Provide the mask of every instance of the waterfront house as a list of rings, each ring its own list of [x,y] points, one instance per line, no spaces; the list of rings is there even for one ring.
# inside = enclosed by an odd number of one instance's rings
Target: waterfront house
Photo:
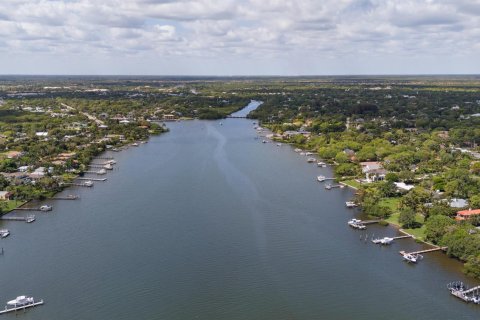
[[[470,209],[466,210],[458,211],[455,219],[458,221],[461,221],[471,219],[469,218],[474,217],[480,215],[480,209],[476,209],[472,210],[473,209]]]
[[[176,120],[176,116],[173,114],[167,114],[163,115],[163,120],[166,121],[174,121]]]
[[[384,180],[387,172],[383,167],[383,165],[379,162],[361,162],[360,165],[362,169],[362,172],[365,174],[366,178],[365,177],[366,182],[372,182]]]
[[[10,200],[10,197],[13,195],[10,192],[6,191],[0,191],[0,200]]]

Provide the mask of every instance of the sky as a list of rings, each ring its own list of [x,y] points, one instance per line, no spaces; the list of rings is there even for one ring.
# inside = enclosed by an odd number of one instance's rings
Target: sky
[[[335,75],[358,74],[480,74],[480,0],[53,0],[0,0],[0,74],[179,75]]]

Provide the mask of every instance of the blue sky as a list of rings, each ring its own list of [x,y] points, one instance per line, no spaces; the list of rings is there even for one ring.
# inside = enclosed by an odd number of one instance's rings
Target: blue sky
[[[0,74],[75,74],[192,75],[320,75],[343,74],[447,74],[480,73],[480,0],[227,0],[1,0],[0,5]]]

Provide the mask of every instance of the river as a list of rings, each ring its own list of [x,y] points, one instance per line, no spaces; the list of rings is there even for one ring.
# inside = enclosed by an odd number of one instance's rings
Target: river
[[[315,178],[318,174],[331,175],[330,168],[317,168],[286,145],[280,146],[257,139],[252,120],[228,119],[219,121],[188,121],[168,124],[170,132],[150,139],[148,144],[111,154],[115,157],[118,169],[108,173],[108,181],[95,183],[94,188],[71,188],[64,193],[80,194],[81,200],[52,202],[55,209],[49,213],[38,213],[36,223],[3,222],[0,227],[10,229],[12,235],[0,242],[6,253],[0,258],[0,304],[23,293],[44,299],[45,305],[15,314],[3,315],[7,319],[81,320],[90,319],[186,319],[260,319],[265,320],[304,319],[479,319],[479,307],[458,301],[447,292],[446,283],[461,279],[472,284],[460,271],[460,264],[440,253],[430,253],[417,265],[410,265],[402,261],[399,250],[417,249],[422,246],[409,239],[397,241],[387,248],[360,241],[360,232],[350,229],[345,222],[360,212],[344,208],[353,193],[349,189],[327,191]],[[370,226],[366,232],[380,236],[397,234],[392,227]],[[259,105],[253,101],[248,109],[236,115],[242,115]]]

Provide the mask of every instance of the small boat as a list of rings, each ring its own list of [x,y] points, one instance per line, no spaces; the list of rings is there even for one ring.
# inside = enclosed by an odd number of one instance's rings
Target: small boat
[[[405,260],[410,263],[416,263],[423,258],[423,256],[419,254],[417,254],[403,253],[402,255],[404,259]]]
[[[353,208],[358,206],[355,202],[351,201],[346,201],[348,202],[345,202],[346,207],[349,208]]]
[[[318,175],[320,176],[317,176],[317,181],[322,182],[326,180],[326,177],[322,175]]]
[[[313,163],[317,160],[314,158],[308,158],[307,161],[309,163]]]
[[[7,306],[21,307],[24,306],[29,305],[34,303],[34,298],[32,297],[23,296],[19,296],[15,299],[7,302]]]
[[[314,155],[316,153],[310,152],[306,152],[305,155],[308,156]]]
[[[117,148],[112,148],[111,150],[115,152],[119,152],[121,150]]]
[[[385,238],[380,238],[372,239],[372,242],[376,244],[387,245],[391,244],[392,243],[394,239],[389,237],[383,237]]]
[[[276,145],[280,147],[281,145],[282,147],[282,143],[277,143]]]
[[[301,152],[299,153],[301,156],[305,156],[306,155],[305,152]]]
[[[109,160],[104,163],[105,164],[112,164],[110,165],[116,164],[116,162],[113,158],[112,160]]]
[[[331,190],[332,189],[332,185],[331,184],[327,184],[326,186],[325,184],[325,189],[327,190]]]
[[[131,146],[138,147],[139,145],[139,144],[135,142],[131,144]]]
[[[50,211],[54,208],[51,206],[47,205],[43,205],[40,207],[40,211],[47,212],[45,211]]]
[[[348,225],[356,229],[358,229],[362,230],[366,229],[366,227],[362,222],[361,220],[357,219],[352,219],[348,221]]]
[[[97,172],[95,173],[98,175],[103,175],[107,173],[106,169],[102,169],[104,168],[101,169]]]
[[[32,216],[27,216],[25,220],[26,223],[33,223],[36,219],[34,215],[30,215]]]
[[[5,238],[9,236],[10,234],[9,230],[5,229],[0,229],[0,238]]]
[[[293,150],[295,151],[294,152],[298,153],[302,152],[302,149],[297,148]]]
[[[93,185],[93,181],[89,180],[88,180],[84,182],[84,186],[88,187],[92,187]]]
[[[317,165],[318,167],[322,167],[322,168],[326,167],[326,163],[322,162],[318,162]]]
[[[113,168],[112,164],[108,163],[104,165],[103,168],[104,169],[109,170],[113,170]]]
[[[267,140],[262,140],[262,143],[267,143]]]

